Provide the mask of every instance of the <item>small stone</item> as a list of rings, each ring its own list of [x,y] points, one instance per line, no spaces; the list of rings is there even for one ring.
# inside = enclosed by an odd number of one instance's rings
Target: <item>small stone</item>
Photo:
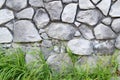
[[[76,31],[74,36],[77,37],[81,36],[81,33],[78,31]]]
[[[41,41],[41,38],[38,32],[35,27],[35,26],[31,21],[27,20],[20,20],[16,22],[15,21],[14,28],[14,42],[32,42]]]
[[[60,53],[60,47],[58,46],[54,46],[54,51],[58,53]]]
[[[48,27],[48,29],[47,34],[51,37],[56,39],[65,40],[69,40],[73,38],[75,33],[75,30],[73,26],[69,24],[63,23],[51,23]]]
[[[77,4],[75,3],[71,3],[67,5],[66,5],[63,11],[62,16],[62,21],[64,22],[73,23],[74,21],[77,9]]]
[[[94,53],[97,54],[104,55],[109,54],[113,54],[114,52],[115,47],[114,43],[115,45],[115,40],[107,40],[103,41],[95,41],[93,42],[94,48]]]
[[[41,46],[49,48],[50,47],[52,47],[52,42],[49,40],[43,40]]]
[[[13,31],[14,27],[14,21],[15,20],[11,21],[5,24],[5,28],[6,27],[12,31]]]
[[[97,6],[102,12],[106,17],[108,14],[111,3],[111,0],[100,0],[102,1],[98,4],[97,5]]]
[[[112,39],[116,38],[117,35],[111,30],[111,28],[103,24],[101,24],[97,25],[94,29],[94,33],[96,37],[96,39]]]
[[[111,26],[114,31],[118,33],[119,31],[120,33],[120,18],[116,19],[114,19]]]
[[[13,19],[14,19],[14,15],[12,11],[7,9],[1,9],[0,12],[0,25],[9,21]]]
[[[120,33],[116,39],[115,46],[115,47],[119,49],[120,49]]]
[[[62,53],[66,52],[66,48],[64,43],[63,42],[64,45],[61,45],[61,43],[59,44],[54,45],[54,49],[53,50],[57,53]]]
[[[79,28],[80,31],[84,38],[85,38],[89,40],[94,39],[94,35],[93,34],[92,29],[90,29],[90,27],[86,25],[81,25]]]
[[[79,0],[79,5],[80,9],[88,9],[95,8],[95,7],[90,0]]]
[[[44,7],[44,5],[43,0],[29,0],[29,4],[34,7]]]
[[[14,10],[18,11],[26,7],[27,5],[27,0],[7,0],[6,2],[6,6]]]
[[[0,8],[4,5],[5,1],[6,0],[0,0]]]
[[[55,71],[60,72],[63,71],[61,72],[65,72],[66,68],[68,70],[70,67],[71,66],[72,68],[73,64],[70,58],[67,53],[62,53],[60,54],[55,54],[50,56],[47,60],[48,65],[52,68],[51,69],[55,70]]]
[[[50,20],[48,15],[46,11],[44,10],[46,9],[41,8],[39,9],[38,9],[33,19],[33,20],[39,29],[43,28],[48,24]]]
[[[112,6],[110,10],[109,15],[113,17],[120,17],[120,0],[117,0]]]
[[[78,28],[81,24],[81,23],[77,21],[75,21],[74,23]]]
[[[51,1],[53,2],[49,2],[45,4],[45,6],[50,16],[51,20],[60,20],[60,16],[62,12],[63,8],[63,6],[61,2],[62,1]]]
[[[73,39],[69,41],[67,45],[69,47],[67,48],[71,48],[70,49],[74,54],[81,55],[89,55],[93,53],[93,47],[92,42],[87,40],[81,39]]]
[[[0,30],[0,43],[8,43],[12,42],[13,38],[10,32],[7,28],[1,27]]]
[[[41,36],[43,39],[49,39],[48,35],[46,33],[42,33]]]
[[[6,44],[2,44],[3,49],[4,48],[8,48],[7,49],[9,48],[9,50],[12,46],[12,44],[8,43]]]
[[[79,21],[87,24],[92,26],[97,24],[100,19],[102,18],[102,14],[97,10],[87,10],[83,11],[79,11],[77,15],[77,21]],[[92,19],[92,20],[91,21],[91,19]]]
[[[45,30],[44,29],[40,29],[39,32],[40,34],[45,32]]]
[[[96,4],[100,1],[102,0],[92,0],[93,3]]]
[[[112,21],[113,20],[109,17],[107,17],[103,19],[102,22],[107,25],[110,25]]]
[[[27,8],[17,13],[16,16],[18,19],[32,19],[33,15],[34,15],[34,11],[33,8]]]

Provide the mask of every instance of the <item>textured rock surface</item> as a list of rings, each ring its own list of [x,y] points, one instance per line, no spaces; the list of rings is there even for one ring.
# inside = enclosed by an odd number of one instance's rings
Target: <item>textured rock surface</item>
[[[102,24],[97,25],[94,29],[94,32],[97,39],[111,39],[116,38],[117,35],[110,29],[111,28],[107,26]]]
[[[116,48],[120,49],[120,34],[116,39],[115,46]]]
[[[81,39],[73,39],[69,41],[67,45],[69,47],[67,48],[71,48],[70,49],[74,54],[83,55],[89,55],[93,53],[93,46],[91,42],[87,40]]]
[[[82,34],[78,31],[76,31],[74,35],[76,37],[82,36],[80,35]]]
[[[29,4],[32,6],[37,7],[44,7],[44,5],[43,0],[29,0]]]
[[[34,9],[32,8],[27,8],[17,13],[16,16],[18,19],[32,19],[32,18],[34,14]]]
[[[47,60],[48,65],[49,64],[51,68],[57,71],[61,71],[65,69],[68,69],[66,68],[72,66],[72,62],[70,58],[67,53],[63,53],[61,54],[57,54],[51,55]]]
[[[0,0],[0,9],[2,7],[5,2],[5,0]]]
[[[50,20],[47,13],[46,13],[45,9],[39,8],[41,9],[38,9],[33,19],[33,20],[39,29],[42,28],[43,28],[48,24]]]
[[[107,25],[110,25],[112,21],[113,20],[109,17],[107,17],[103,19],[102,22]]]
[[[76,67],[80,67],[84,70],[88,70],[89,68],[89,72],[92,72],[94,68],[98,67],[97,66],[98,58],[97,56],[84,56],[80,58],[75,64]],[[89,67],[88,68],[88,66],[89,66]]]
[[[94,41],[93,45],[94,43],[94,53],[97,54],[103,55],[106,54],[104,55],[108,54],[106,55],[111,54],[113,53],[115,48],[114,43],[115,45],[115,40],[108,40],[104,41]]]
[[[114,31],[116,32],[120,32],[120,18],[118,19],[114,19],[111,26]]]
[[[88,9],[95,8],[95,7],[91,2],[90,0],[79,0],[79,5],[80,9]]]
[[[7,9],[1,9],[0,12],[0,24],[6,23],[7,22],[11,20],[12,19],[14,19],[14,15],[12,11]]]
[[[77,21],[78,21],[91,25],[91,26],[96,25],[101,18],[102,17],[101,13],[97,10],[87,10],[85,11],[79,11],[79,13],[77,15]],[[91,21],[91,19],[92,19],[92,20]]]
[[[0,30],[0,43],[8,43],[12,42],[13,37],[12,36],[9,30],[6,28],[1,27]]]
[[[103,14],[107,16],[107,14],[108,14],[111,3],[111,0],[101,0],[101,1],[97,6],[103,13]]]
[[[14,21],[15,20],[11,21],[5,24],[5,25],[9,30],[13,31],[14,27]]]
[[[119,6],[120,4],[120,0],[118,0],[112,5],[109,15],[113,17],[120,17],[120,6]]]
[[[55,1],[51,2],[45,4],[47,5],[45,5],[48,12],[50,16],[51,20],[60,20],[60,16],[62,12],[63,8],[63,6],[61,2],[62,1]]]
[[[94,39],[94,35],[93,34],[92,29],[90,29],[90,27],[86,25],[81,25],[79,28],[80,32],[82,33],[83,37],[89,40]]]
[[[38,32],[35,27],[33,23],[27,20],[22,20],[15,22],[14,29],[14,42],[30,42],[41,41],[41,37],[39,36]]]
[[[25,56],[25,60],[28,65],[29,63],[37,61],[39,59],[38,56],[39,55],[30,54],[26,54]]]
[[[47,32],[49,36],[56,39],[65,40],[69,40],[73,38],[75,31],[75,30],[72,25],[63,23],[52,23],[47,27],[49,28]]]
[[[18,11],[26,7],[27,5],[27,0],[7,0],[6,2],[6,6],[7,6],[12,9]]]
[[[62,21],[64,22],[73,23],[74,22],[77,9],[77,4],[75,3],[71,3],[66,6],[65,7],[62,14]]]

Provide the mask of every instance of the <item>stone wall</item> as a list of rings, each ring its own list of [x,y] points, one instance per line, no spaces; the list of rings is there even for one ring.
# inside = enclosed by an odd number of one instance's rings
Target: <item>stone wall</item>
[[[98,54],[103,55],[108,54],[112,54],[116,48],[120,49],[120,34],[119,36],[120,28],[120,0],[0,0],[0,44],[5,48],[13,47],[14,48],[21,46],[28,49],[34,47],[40,48],[42,50],[46,57],[53,53],[66,53],[66,51],[65,46],[69,47],[74,54],[81,55],[87,55]]]

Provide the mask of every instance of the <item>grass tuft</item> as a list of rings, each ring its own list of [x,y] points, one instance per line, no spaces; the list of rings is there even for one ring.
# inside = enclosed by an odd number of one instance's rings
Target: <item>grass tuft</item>
[[[89,67],[87,68],[89,69],[85,70],[81,67],[76,67],[75,65],[70,69],[71,70],[67,72],[69,73],[53,73],[53,72],[48,65],[45,60],[44,57],[40,51],[33,51],[30,53],[38,53],[39,55],[39,59],[37,61],[26,64],[25,57],[25,55],[26,53],[20,49],[8,50],[4,50],[0,48],[0,80],[110,80],[112,76],[117,76],[117,73],[112,73],[111,70],[113,70],[117,71],[118,65],[116,61],[115,60],[116,57],[112,57],[112,58],[111,62],[109,66],[100,66],[102,65],[98,63],[97,67],[93,69],[92,73],[89,71],[91,71]],[[78,58],[75,54],[74,56],[68,47],[67,49],[68,55],[69,55],[73,63],[75,64],[75,63],[78,59]]]

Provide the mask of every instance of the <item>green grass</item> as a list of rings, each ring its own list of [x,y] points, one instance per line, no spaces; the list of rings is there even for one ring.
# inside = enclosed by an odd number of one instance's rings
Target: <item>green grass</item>
[[[110,78],[117,75],[116,73],[118,64],[117,63],[114,59],[116,58],[114,56],[112,60],[111,59],[111,64],[108,66],[104,66],[106,67],[101,66],[101,64],[98,64],[96,68],[95,67],[91,73],[89,66],[87,70],[85,70],[81,67],[76,67],[75,65],[66,73],[61,73],[52,71],[46,62],[41,52],[39,51],[33,51],[33,55],[35,53],[39,53],[39,55],[40,59],[38,61],[32,62],[28,64],[26,64],[25,59],[25,51],[24,53],[21,49],[7,50],[0,49],[0,80],[110,80]],[[68,48],[67,50],[69,55],[72,60],[73,64],[74,63],[76,62],[78,57],[72,54],[72,53]],[[115,70],[115,73],[111,73],[111,69]]]

